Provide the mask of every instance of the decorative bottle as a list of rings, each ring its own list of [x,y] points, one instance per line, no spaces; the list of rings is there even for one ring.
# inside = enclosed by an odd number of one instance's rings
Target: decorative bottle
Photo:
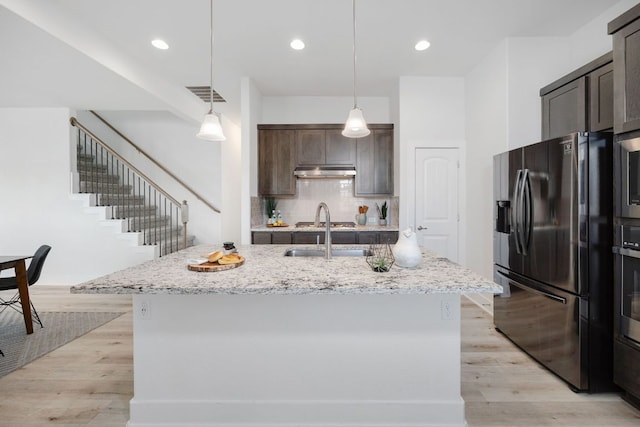
[[[403,267],[410,268],[418,266],[422,258],[422,254],[418,243],[416,234],[409,228],[399,233],[399,238],[392,251],[394,256],[396,265]]]

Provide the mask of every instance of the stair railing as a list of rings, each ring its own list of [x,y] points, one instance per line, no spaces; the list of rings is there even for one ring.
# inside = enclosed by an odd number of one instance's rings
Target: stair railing
[[[164,172],[171,177],[183,187],[209,208],[215,212],[220,214],[220,210],[206,200],[198,193],[178,177],[152,157],[141,148],[123,134],[102,117],[94,111],[90,110],[91,113],[115,133],[134,148]]]
[[[187,246],[188,205],[186,200],[180,202],[170,195],[151,179],[119,154],[115,150],[72,117],[69,122],[78,129],[78,187],[80,192],[96,194],[96,205],[110,207],[111,219],[126,219],[128,231],[142,233],[143,245],[158,245],[160,257]],[[178,234],[182,233],[182,245],[180,245]]]

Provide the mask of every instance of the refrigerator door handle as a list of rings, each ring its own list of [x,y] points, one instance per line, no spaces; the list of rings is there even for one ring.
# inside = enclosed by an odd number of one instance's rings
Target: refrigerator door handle
[[[536,288],[519,283],[508,275],[501,271],[496,272],[507,279],[509,283],[519,288],[536,294],[547,298],[552,300],[563,304],[567,304],[567,299]]]
[[[522,254],[520,238],[521,232],[521,205],[520,203],[522,174],[523,172],[520,168],[517,171],[513,197],[514,203],[514,207],[512,211],[513,215],[512,222],[514,226],[514,235],[516,250],[517,254]]]
[[[531,188],[530,170],[525,169],[522,181],[522,215],[523,219],[522,230],[522,252],[524,255],[528,255],[532,233],[533,217],[533,200]]]

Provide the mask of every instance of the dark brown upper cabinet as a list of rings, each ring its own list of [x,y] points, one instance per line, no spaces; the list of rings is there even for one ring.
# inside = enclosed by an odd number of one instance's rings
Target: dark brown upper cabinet
[[[325,128],[321,129],[315,128],[296,129],[297,158],[297,165],[348,165],[355,166],[356,146],[354,139],[344,137],[341,133],[342,129],[343,128]]]
[[[394,190],[393,179],[394,145],[393,124],[370,124],[371,134],[364,138],[348,138],[341,135],[343,124],[264,124],[258,126],[258,189],[260,195],[291,196],[296,194],[296,179],[293,174],[296,166],[305,165],[341,165],[356,166],[355,195],[371,197],[392,195]]]
[[[589,103],[589,130],[593,132],[613,129],[614,123],[614,110],[613,92],[614,82],[613,62],[603,66],[588,75],[590,100]]]
[[[295,131],[296,135],[297,161],[297,165],[323,165],[326,161],[326,135],[324,129],[300,129]]]
[[[583,131],[587,129],[586,99],[586,77],[582,77],[559,88],[547,94],[542,97],[542,139],[548,139],[562,136],[582,130]]]
[[[260,195],[289,196],[296,194],[296,179],[294,175],[296,153],[295,134],[295,130],[279,129],[262,129],[259,125],[258,130],[258,189]]]
[[[608,53],[550,84],[540,90],[542,105],[542,140],[559,137],[576,132],[607,130],[613,128],[613,76],[612,53]]]
[[[348,138],[342,135],[342,127],[337,129],[326,129],[326,164],[331,165],[356,165],[356,141],[352,138]]]
[[[614,87],[614,133],[623,133],[640,129],[640,18],[640,3],[608,24],[608,33],[613,35]]]
[[[392,195],[394,190],[393,179],[393,164],[394,160],[393,151],[393,124],[384,128],[371,128],[371,135],[361,138],[357,138],[357,145],[356,152],[357,156],[356,165],[355,192],[356,196],[367,196]]]

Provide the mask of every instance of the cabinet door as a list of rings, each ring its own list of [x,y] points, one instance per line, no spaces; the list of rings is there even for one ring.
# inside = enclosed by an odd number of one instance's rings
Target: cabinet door
[[[341,231],[337,232],[331,232],[332,243],[337,244],[356,244],[356,232],[350,231]]]
[[[621,133],[633,130],[640,129],[640,20],[636,20],[624,27],[613,35],[614,79],[614,133]]]
[[[605,130],[613,128],[613,63],[610,63],[594,71],[588,75],[589,79],[589,131],[593,132]]]
[[[374,129],[369,136],[357,139],[356,152],[356,170],[355,191],[356,195],[386,195],[393,194],[393,129]]]
[[[362,231],[358,232],[358,243],[361,244],[375,244],[379,243],[379,233],[374,231]]]
[[[295,166],[295,131],[291,130],[259,130],[258,143],[258,181],[259,193],[262,195],[295,195],[296,191],[296,180],[293,174]]]
[[[273,232],[272,234],[272,238],[271,240],[272,244],[291,244],[292,242],[292,233],[288,232]]]
[[[297,165],[320,165],[325,164],[326,159],[325,152],[325,129],[302,129],[296,131],[297,159]]]
[[[355,165],[356,159],[356,140],[353,138],[348,138],[343,136],[340,129],[326,129],[326,164],[331,165]]]
[[[575,132],[587,130],[586,93],[586,77],[581,77],[547,94],[542,97],[542,139],[549,139],[567,135]]]
[[[376,164],[375,172],[374,189],[376,194],[387,195],[393,194],[393,130],[388,129],[374,130],[374,148]]]
[[[293,232],[292,235],[292,244],[315,244],[317,243],[324,244],[325,232]]]
[[[252,243],[255,244],[271,244],[271,237],[272,233],[270,232],[253,232],[252,235]]]
[[[378,236],[379,243],[389,243],[390,245],[394,245],[398,240],[398,236],[399,232],[397,231],[386,231],[382,232],[379,232],[379,238]]]

